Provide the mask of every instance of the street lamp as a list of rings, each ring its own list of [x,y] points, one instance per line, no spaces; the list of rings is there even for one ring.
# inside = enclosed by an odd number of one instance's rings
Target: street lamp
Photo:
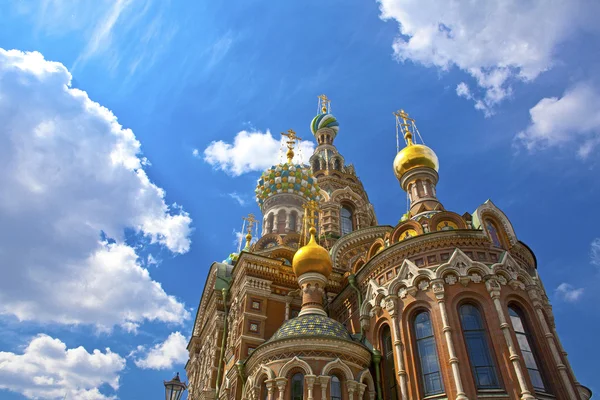
[[[165,391],[165,400],[180,400],[183,393],[187,387],[186,383],[180,381],[179,374],[178,372],[175,377],[170,381],[164,381]]]

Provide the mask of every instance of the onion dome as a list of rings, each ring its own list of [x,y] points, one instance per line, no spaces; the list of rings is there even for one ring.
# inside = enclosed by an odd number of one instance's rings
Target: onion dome
[[[318,273],[328,277],[332,271],[332,261],[328,251],[324,248],[316,243],[315,238],[316,229],[311,226],[310,231],[311,236],[309,243],[299,249],[293,257],[292,266],[294,272],[297,277],[309,272]]]
[[[339,124],[336,118],[332,114],[326,113],[321,113],[314,117],[311,123],[310,127],[314,136],[318,130],[324,128],[329,128],[333,130],[337,134],[339,128]]]
[[[315,178],[313,176],[310,167],[303,165],[294,165],[290,162],[273,166],[264,172],[257,182],[255,193],[259,206],[262,206],[265,200],[276,194],[285,193],[297,194],[309,201],[314,200],[318,201],[320,189]]]
[[[405,173],[414,168],[425,167],[433,169],[437,172],[439,169],[439,164],[438,157],[432,149],[422,144],[413,144],[412,141],[397,154],[394,160],[394,171],[397,178],[400,179]]]
[[[269,342],[286,339],[302,337],[323,337],[332,338],[349,341],[353,341],[352,337],[344,325],[337,321],[329,317],[317,314],[306,314],[288,320],[279,328],[269,341]]]
[[[237,253],[231,253],[226,259],[222,261],[223,264],[234,265],[237,261],[239,257],[239,254]]]
[[[417,133],[416,127],[414,123],[414,119],[410,118],[403,109],[393,114],[396,115],[397,127],[403,132],[406,143],[406,147],[399,151],[396,156],[393,164],[395,174],[398,180],[401,180],[403,175],[410,170],[423,167],[432,169],[437,172],[439,169],[439,164],[438,157],[432,149],[422,144],[415,144],[413,141],[413,131]]]

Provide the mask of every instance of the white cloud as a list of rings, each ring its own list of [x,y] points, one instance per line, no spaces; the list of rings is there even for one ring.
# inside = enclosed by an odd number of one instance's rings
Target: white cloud
[[[198,157],[199,155],[199,150],[195,148],[194,150],[193,148],[192,154],[194,157]]]
[[[179,332],[172,332],[164,342],[157,344],[147,351],[144,347],[139,347],[135,353],[144,353],[143,358],[135,359],[134,361],[137,367],[144,369],[168,369],[172,368],[174,364],[183,364],[188,360],[187,339]]]
[[[204,160],[215,168],[222,170],[233,176],[238,176],[245,173],[255,171],[261,171],[275,164],[285,161],[285,139],[276,140],[268,129],[265,133],[258,131],[244,131],[239,132],[234,139],[233,144],[228,143],[221,140],[212,142],[204,151]],[[301,141],[299,148],[295,152],[294,163],[307,162],[314,149],[314,143],[309,141]]]
[[[233,193],[228,193],[228,196],[235,200],[240,206],[244,206],[246,205],[246,201],[241,195],[236,192],[231,192]]]
[[[404,0],[379,0],[382,20],[393,19],[400,24],[400,34],[393,43],[394,55],[401,61],[410,61],[447,70],[455,66],[471,75],[485,94],[477,98],[472,93],[470,97],[478,107],[489,115],[493,106],[511,94],[511,80],[529,81],[534,79],[542,72],[552,67],[556,60],[556,46],[565,41],[578,26],[593,5],[583,0],[560,0],[549,3],[544,0],[533,0],[525,2],[517,0],[503,0],[476,2],[472,1]]]
[[[548,146],[558,146],[570,143],[577,143],[579,157],[586,159],[600,142],[600,94],[595,88],[588,84],[580,83],[565,92],[561,98],[554,97],[541,99],[530,111],[531,124],[524,130],[518,133],[517,138],[527,149],[533,150]]]
[[[21,355],[9,352],[0,352],[0,389],[5,389],[21,394],[30,399],[71,399],[94,400],[116,399],[115,395],[105,395],[98,389],[104,385],[108,385],[114,390],[119,389],[119,373],[125,368],[125,359],[107,349],[103,352],[96,349],[90,353],[82,347],[68,349],[64,342],[45,335],[37,335],[27,346]]]
[[[591,246],[590,254],[591,262],[592,264],[600,267],[600,238],[597,238],[592,241]]]
[[[556,294],[565,301],[570,302],[577,302],[582,296],[584,292],[584,288],[576,288],[570,284],[566,283],[561,283],[555,290]]]
[[[121,126],[111,111],[90,100],[85,92],[70,88],[71,75],[61,63],[46,61],[40,53],[25,53],[0,49],[0,176],[0,274],[0,314],[13,315],[22,320],[71,324],[94,324],[102,329],[110,329],[115,323],[134,330],[144,319],[179,323],[190,314],[174,297],[167,295],[158,283],[152,280],[133,249],[125,243],[125,230],[130,229],[151,242],[165,247],[175,253],[186,253],[190,248],[191,218],[179,207],[166,205],[164,191],[151,182],[143,168],[146,162],[139,156],[140,146],[132,131]]]

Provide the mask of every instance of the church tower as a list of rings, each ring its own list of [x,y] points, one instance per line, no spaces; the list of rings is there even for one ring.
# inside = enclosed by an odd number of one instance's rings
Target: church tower
[[[322,198],[320,204],[321,211],[320,220],[321,229],[319,236],[325,246],[329,248],[342,236],[362,228],[377,225],[376,215],[361,181],[357,176],[353,164],[346,164],[344,158],[335,146],[334,141],[339,131],[339,123],[331,112],[331,101],[324,95],[319,95],[318,100],[318,113],[311,122],[311,130],[317,142],[317,146],[310,160],[311,169],[321,188]]]

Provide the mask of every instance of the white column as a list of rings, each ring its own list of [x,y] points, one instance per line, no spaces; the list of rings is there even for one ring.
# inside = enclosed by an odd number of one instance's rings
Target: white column
[[[327,390],[328,385],[331,378],[330,376],[319,376],[318,378],[320,386],[321,386],[321,398],[322,400],[326,400]]]
[[[423,182],[422,180],[422,183],[424,191],[424,197],[428,196],[429,195],[428,190],[428,181],[424,180]]]
[[[362,400],[364,396],[364,393],[368,385],[360,383],[358,385],[358,399],[356,400]]]
[[[456,354],[451,333],[452,331],[451,327],[449,326],[444,297],[445,297],[445,290],[442,281],[432,283],[432,287],[437,300],[440,313],[443,325],[443,330],[450,358],[449,359],[457,392],[456,400],[468,400],[468,398],[464,392],[463,386],[460,374],[459,365],[459,360]]]
[[[275,379],[278,390],[279,396],[279,400],[284,400],[285,389],[287,381],[287,378],[279,377]]]
[[[400,334],[399,325],[399,315],[401,312],[397,304],[398,300],[396,295],[390,295],[385,300],[385,305],[392,320],[392,326],[393,340],[396,356],[397,373],[399,377],[401,394],[402,400],[408,400],[407,375],[404,364],[403,353],[403,346]]]
[[[286,212],[285,217],[286,215],[286,219],[285,232],[289,232],[291,229],[290,222],[291,224],[290,217],[291,212]]]
[[[347,388],[348,392],[348,399],[350,400],[354,400],[354,393],[356,390],[357,386],[357,382],[352,380],[347,380],[346,383]]]
[[[274,212],[273,225],[271,231],[271,233],[275,232],[279,233],[278,230],[278,212],[276,212],[275,214]]]
[[[500,300],[500,289],[501,287],[498,281],[494,279],[489,279],[486,283],[486,287],[492,299],[497,312],[498,318],[509,352],[509,358],[512,363],[519,385],[521,393],[521,400],[535,400],[535,398],[528,389],[520,363],[520,359],[515,350],[514,344],[512,339],[510,326],[507,322]]]
[[[317,377],[314,375],[306,375],[305,378],[306,384],[307,382],[307,387],[308,395],[307,400],[313,400],[313,388]]]
[[[557,370],[558,369],[565,388],[569,394],[569,399],[578,399],[573,386],[567,372],[567,367],[563,362],[555,342],[555,338],[548,325],[542,309],[543,307],[536,290],[534,289],[529,291],[529,295],[533,300],[533,304],[535,308],[537,316],[552,353]]]
[[[275,400],[274,396],[275,384],[275,380],[267,380],[265,382],[268,393],[268,400]]]

